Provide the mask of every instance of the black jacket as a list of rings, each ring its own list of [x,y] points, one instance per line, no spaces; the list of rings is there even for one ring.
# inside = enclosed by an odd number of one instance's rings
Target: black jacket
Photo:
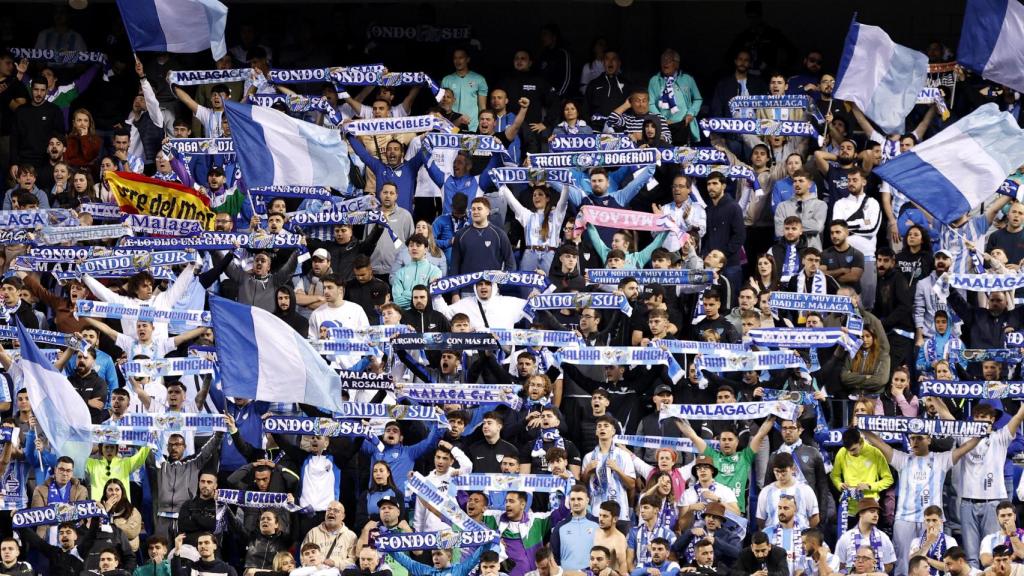
[[[216,528],[216,499],[204,500],[198,494],[195,498],[183,504],[179,512],[178,525],[179,531],[187,534],[185,542],[194,546],[199,532],[214,532]]]
[[[342,245],[332,241],[323,241],[312,238],[307,239],[310,254],[320,247],[326,249],[331,257],[331,267],[335,274],[339,274],[346,283],[353,278],[353,262],[357,255],[362,254],[370,256],[373,252],[382,233],[384,228],[380,226],[374,226],[368,237],[363,240],[354,239],[346,244]]]
[[[17,531],[24,542],[45,556],[49,563],[49,576],[78,576],[85,568],[85,564],[79,556],[84,554],[78,546],[71,552],[65,552],[61,547],[50,544],[39,536],[34,529],[28,528]]]
[[[296,311],[297,304],[294,290],[288,283],[278,287],[278,291],[287,291],[290,302],[290,308],[286,311],[282,310],[275,299],[275,304],[274,315],[284,321],[297,332],[305,338],[308,337],[309,321]]]
[[[727,258],[727,266],[740,266],[740,250],[746,241],[746,229],[744,224],[743,211],[737,202],[726,193],[719,201],[717,205],[711,202],[707,202],[706,215],[707,232],[704,240],[701,244],[701,255],[705,256],[713,249],[721,250]]]
[[[963,338],[966,347],[973,348],[991,349],[1003,347],[1005,330],[1008,326],[1019,330],[1021,323],[1017,310],[1005,311],[998,315],[994,315],[987,309],[969,305],[957,291],[950,291],[948,298],[948,303],[956,315],[964,321]]]
[[[763,560],[755,557],[752,551],[749,547],[742,550],[739,555],[733,571],[733,576],[748,576],[762,569],[766,569],[769,576],[789,576],[788,564],[785,550],[776,546],[772,546],[768,556]]]
[[[913,332],[914,328],[914,295],[910,290],[909,285],[903,274],[894,268],[884,275],[878,275],[877,281],[875,305],[872,311],[881,321],[886,331],[890,332],[896,329]]]
[[[710,115],[713,117],[723,117],[727,118],[732,117],[728,104],[730,99],[741,94],[741,88],[740,83],[736,80],[734,75],[730,74],[719,81],[714,90],[710,105]],[[748,94],[753,95],[760,95],[767,94],[767,87],[762,79],[756,76],[748,75],[746,83]]]
[[[594,117],[606,118],[619,106],[625,101],[632,86],[629,81],[619,72],[618,74],[610,76],[606,74],[602,74],[588,83],[585,93],[585,101],[587,108],[587,117],[593,120]],[[599,124],[603,126],[603,122]]]

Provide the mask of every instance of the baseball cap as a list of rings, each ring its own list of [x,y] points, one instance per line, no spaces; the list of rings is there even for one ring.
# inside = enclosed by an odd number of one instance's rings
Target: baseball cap
[[[326,249],[322,248],[317,248],[312,254],[312,258],[326,260],[330,260],[330,254]]]
[[[213,165],[208,170],[208,175],[215,175],[224,176],[225,172],[223,168],[219,165]]]
[[[660,384],[656,386],[653,392],[653,395],[659,395],[657,394],[668,393],[672,395],[673,391],[672,387],[666,384]]]
[[[390,505],[394,507],[399,509],[401,508],[397,502],[397,501],[390,497],[385,497],[378,501],[378,509],[386,505]]]
[[[941,249],[937,251],[936,250],[935,255],[936,257],[942,255],[948,258],[952,259],[952,255],[949,250],[945,249]]]

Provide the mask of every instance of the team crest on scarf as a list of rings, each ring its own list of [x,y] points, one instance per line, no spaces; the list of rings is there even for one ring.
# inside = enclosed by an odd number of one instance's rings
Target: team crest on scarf
[[[607,347],[602,350],[602,355],[603,359],[612,361],[617,364],[627,364],[629,360],[629,355],[628,350],[617,348]]]

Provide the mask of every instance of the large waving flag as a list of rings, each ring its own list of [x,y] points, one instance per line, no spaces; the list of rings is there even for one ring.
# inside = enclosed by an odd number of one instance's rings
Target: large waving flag
[[[31,407],[40,428],[57,454],[69,456],[74,460],[76,471],[84,471],[85,461],[91,450],[91,419],[89,407],[62,372],[57,371],[41,352],[22,324],[18,321],[17,332],[21,353],[18,363],[23,375],[23,382],[28,394]]]
[[[225,101],[225,110],[231,129],[232,136],[247,186],[251,188],[278,186],[324,186],[344,190],[347,186],[347,167],[344,162],[347,153],[339,131],[315,125],[269,108]]]
[[[227,53],[224,31],[226,24],[228,8],[217,0],[116,0],[133,50],[180,53],[196,53],[210,48],[214,59],[219,59]]]
[[[1024,6],[1016,0],[968,0],[956,60],[965,67],[980,74],[985,78],[1000,83],[1020,92],[1024,92]]]
[[[339,377],[309,343],[283,321],[265,310],[211,295],[210,304],[224,395],[274,402],[300,402],[333,411],[340,411],[342,390]]]
[[[999,111],[997,104],[990,103],[982,106],[970,114],[921,144],[876,168],[875,172],[884,180],[913,200],[942,222],[950,224],[980,204],[998,190],[1008,175],[1024,163],[1024,132],[1009,113]]]
[[[836,98],[855,102],[865,114],[888,134],[903,133],[905,119],[915,104],[918,94],[925,85],[928,68],[927,55],[894,43],[881,28],[858,23],[854,19],[847,35],[837,76],[834,94]]]

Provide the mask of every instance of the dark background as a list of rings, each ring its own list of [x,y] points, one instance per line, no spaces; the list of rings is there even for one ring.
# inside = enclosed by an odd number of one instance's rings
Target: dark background
[[[716,78],[730,69],[729,45],[748,25],[744,1],[715,1],[657,2],[638,0],[628,8],[617,7],[612,0],[584,2],[517,2],[495,1],[450,2],[241,2],[226,0],[230,9],[227,34],[229,47],[237,44],[238,30],[243,23],[255,24],[262,42],[274,50],[274,66],[337,65],[383,62],[396,71],[425,70],[438,81],[451,70],[449,52],[453,45],[384,41],[372,53],[364,53],[368,24],[397,25],[434,24],[444,26],[470,25],[484,50],[474,55],[471,67],[494,82],[511,70],[512,53],[520,47],[539,52],[539,28],[546,23],[558,23],[566,46],[575,57],[577,69],[590,59],[591,46],[596,36],[603,36],[621,52],[625,71],[643,81],[656,69],[660,52],[668,46],[677,49],[682,57],[682,70],[694,75],[707,98]],[[896,42],[924,51],[929,43],[936,40],[955,51],[964,8],[964,0],[814,1],[768,1],[763,3],[764,21],[779,30],[796,48],[785,66],[787,75],[796,73],[803,53],[813,48],[825,55],[824,71],[835,72],[845,33],[855,11],[863,23],[882,26]],[[0,45],[31,47],[38,31],[51,26],[54,2],[0,2]],[[83,35],[91,50],[104,49],[114,29],[122,28],[114,2],[93,0],[85,10],[68,10],[73,28]],[[208,53],[194,57],[174,56],[194,70],[211,67]]]

